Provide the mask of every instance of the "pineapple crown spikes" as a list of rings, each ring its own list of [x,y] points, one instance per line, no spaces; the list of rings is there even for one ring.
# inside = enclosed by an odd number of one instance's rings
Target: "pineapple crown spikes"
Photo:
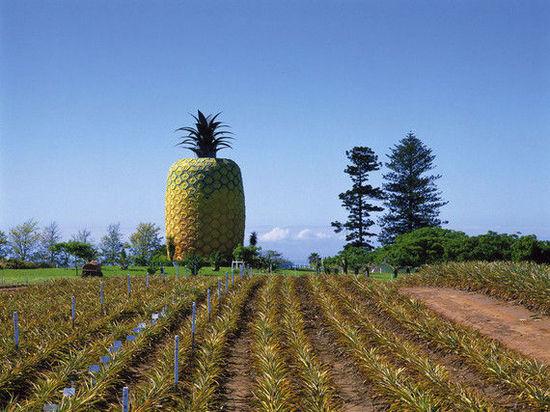
[[[221,112],[213,116],[211,115],[205,116],[199,109],[197,116],[191,115],[196,120],[195,127],[183,127],[176,129],[176,132],[180,131],[188,133],[182,137],[181,142],[177,144],[195,153],[198,158],[216,158],[218,151],[225,148],[231,148],[230,140],[235,138],[231,137],[232,132],[222,129],[230,127],[228,125],[216,120]]]

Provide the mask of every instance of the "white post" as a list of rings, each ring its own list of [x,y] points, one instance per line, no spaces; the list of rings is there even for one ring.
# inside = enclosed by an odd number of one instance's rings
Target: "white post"
[[[74,329],[75,324],[76,312],[76,297],[74,296],[72,296],[71,301],[71,314],[72,326]]]
[[[18,312],[16,311],[14,312],[13,313],[14,335],[14,342],[16,350],[20,349],[19,348],[19,321]]]
[[[177,386],[179,379],[179,337],[177,334],[174,339],[174,385]]]
[[[222,280],[218,279],[217,290],[217,294],[218,304],[220,303],[221,299],[221,281]]]
[[[123,387],[122,396],[122,408],[123,412],[128,412],[129,410],[129,391],[128,387]]]
[[[192,343],[192,350],[194,350],[195,335],[196,317],[196,302],[193,302],[192,305],[192,321],[191,325]]]
[[[104,284],[102,280],[100,283],[100,286],[100,305],[102,309],[104,305]]]

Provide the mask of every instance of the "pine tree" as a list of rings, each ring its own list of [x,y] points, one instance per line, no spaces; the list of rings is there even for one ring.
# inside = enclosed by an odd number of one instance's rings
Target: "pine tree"
[[[381,189],[373,186],[368,183],[369,173],[373,171],[379,170],[380,166],[377,155],[368,147],[354,147],[351,151],[345,151],[350,163],[343,172],[349,175],[352,181],[352,188],[349,190],[340,194],[339,197],[342,201],[342,205],[348,212],[348,220],[344,223],[336,221],[330,224],[335,228],[336,234],[346,229],[346,239],[348,245],[365,248],[370,250],[373,246],[368,242],[368,238],[375,236],[375,233],[369,232],[369,228],[375,223],[371,218],[372,212],[378,212],[383,210],[383,208],[368,202],[372,199],[377,200],[382,199],[383,193]]]
[[[398,144],[391,148],[391,152],[388,156],[389,162],[384,165],[391,171],[383,176],[386,181],[383,186],[385,191],[385,205],[387,209],[386,215],[381,218],[380,223],[382,230],[379,239],[383,245],[392,243],[396,236],[423,227],[438,227],[445,223],[439,219],[440,208],[449,202],[442,200],[440,192],[434,182],[442,176],[426,174],[434,168],[433,162],[435,158],[431,149],[426,146],[410,131]]]

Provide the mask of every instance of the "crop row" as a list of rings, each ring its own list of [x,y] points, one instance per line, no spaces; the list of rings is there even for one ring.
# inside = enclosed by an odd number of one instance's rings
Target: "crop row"
[[[61,359],[65,358],[69,352],[79,351],[96,342],[112,334],[114,325],[126,320],[139,319],[147,316],[149,311],[158,309],[169,301],[175,300],[180,293],[185,294],[197,284],[205,283],[202,279],[193,281],[177,283],[176,286],[155,288],[151,287],[152,291],[147,291],[142,294],[137,294],[131,299],[122,300],[112,305],[111,309],[107,315],[96,314],[96,319],[72,329],[62,322],[56,327],[66,330],[64,337],[48,340],[42,339],[38,331],[40,327],[37,320],[35,332],[30,334],[38,343],[32,341],[30,337],[26,336],[23,340],[21,351],[25,346],[34,347],[33,351],[28,350],[13,358],[10,365],[0,372],[0,407],[8,400],[24,395],[29,391],[29,387],[39,374],[58,366]],[[45,315],[49,310],[40,301],[30,300],[26,303],[30,308],[34,304],[41,304]]]
[[[84,379],[84,386],[93,378],[87,369],[90,364],[99,363],[99,356],[107,354],[106,347],[120,338],[125,339],[137,325],[150,317],[152,313],[161,311],[167,315],[160,318],[140,333],[134,336],[133,341],[111,355],[112,359],[95,373],[94,381],[96,393],[104,377],[116,375],[117,367],[124,358],[133,356],[164,332],[167,324],[174,322],[183,310],[187,310],[191,300],[199,295],[207,284],[212,284],[213,280],[196,279],[180,283],[164,290],[147,301],[131,302],[135,307],[134,311],[124,310],[121,314],[112,311],[112,315],[103,316],[90,328],[81,328],[69,336],[66,341],[60,342],[51,353],[44,352],[25,358],[18,367],[5,374],[7,382],[17,383],[28,390],[10,390],[10,386],[6,385],[1,388],[12,397],[11,408],[19,397],[19,407],[27,411],[29,405],[38,405],[51,395],[55,398],[60,396],[58,389],[65,384],[79,382]],[[38,376],[38,382],[29,389],[29,384]],[[29,404],[22,402],[29,393],[33,393],[28,400]],[[36,362],[39,357],[47,358],[48,362]],[[89,333],[90,329],[98,333]],[[83,390],[80,386],[78,394]]]
[[[323,290],[322,280],[317,278],[309,278],[315,302],[320,309],[322,316],[332,332],[337,342],[354,361],[363,374],[373,392],[384,400],[395,410],[405,410],[420,411],[435,410],[441,407],[441,400],[431,391],[427,391],[418,385],[415,379],[405,373],[405,370],[394,365],[388,357],[383,354],[381,350],[371,344],[365,332],[343,313],[338,302]]]
[[[497,342],[483,336],[479,333],[469,328],[441,318],[417,300],[406,297],[398,293],[395,287],[384,284],[355,279],[354,284],[361,293],[361,297],[382,314],[389,317],[399,325],[422,341],[446,353],[458,355],[464,362],[495,383],[505,386],[514,393],[519,402],[542,409],[550,408],[550,375],[547,367],[541,363],[518,354],[505,348]]]
[[[181,324],[177,332],[177,343],[172,339],[159,350],[156,355],[148,361],[149,367],[139,380],[129,386],[132,392],[129,403],[129,407],[132,411],[167,410],[183,410],[185,400],[190,392],[189,386],[192,381],[191,377],[198,364],[198,360],[205,344],[209,339],[212,324],[217,325],[220,318],[226,320],[229,312],[233,314],[236,306],[245,299],[254,281],[237,282],[236,289],[230,289],[228,294],[222,296],[221,301],[214,297],[211,302],[210,310],[207,302],[197,308],[195,327],[191,319]],[[110,405],[109,410],[116,410],[121,407],[119,402],[115,402]]]
[[[512,300],[534,310],[550,316],[550,266],[526,262],[452,262],[443,264],[423,266],[417,274],[402,278],[401,283],[405,285],[440,286],[480,292],[506,300]]]
[[[328,285],[325,289],[329,295],[325,298],[342,309],[342,313],[353,320],[354,325],[358,326],[364,336],[372,347],[377,347],[392,363],[404,368],[407,374],[411,376],[422,390],[432,392],[438,403],[447,409],[459,408],[465,411],[480,411],[497,409],[483,398],[473,388],[467,387],[452,380],[449,371],[442,365],[433,360],[429,355],[424,353],[418,345],[396,334],[380,323],[370,311],[368,305],[362,304],[357,297],[341,287],[341,282],[337,283],[335,279],[327,280]]]
[[[299,410],[312,412],[331,411],[341,410],[335,391],[329,369],[318,360],[312,345],[305,331],[305,323],[296,289],[296,278],[285,277],[282,285],[281,294],[282,315],[281,320],[288,359],[294,374],[297,375],[299,382],[298,389]]]
[[[281,343],[282,335],[279,313],[277,309],[277,303],[279,296],[279,289],[280,277],[269,276],[267,282],[266,287],[262,289],[256,308],[254,321],[252,327],[253,334],[252,355],[256,378],[252,392],[255,400],[255,410],[264,411],[290,411],[295,410],[296,401],[290,379],[290,373],[285,361],[285,357]]]

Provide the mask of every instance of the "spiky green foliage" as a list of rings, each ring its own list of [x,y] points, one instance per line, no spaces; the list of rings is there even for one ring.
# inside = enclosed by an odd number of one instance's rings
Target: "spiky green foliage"
[[[360,328],[363,337],[374,347],[379,348],[384,355],[394,363],[406,367],[406,374],[417,377],[417,383],[422,386],[425,390],[432,391],[440,403],[450,410],[457,408],[464,411],[490,411],[496,409],[488,401],[484,400],[480,394],[473,388],[452,381],[449,372],[445,366],[436,362],[422,351],[421,347],[388,329],[377,319],[369,305],[365,305],[361,295],[350,293],[354,288],[348,276],[342,281],[331,278],[326,282],[328,293],[327,298],[337,307],[342,307],[344,315]],[[342,288],[343,283],[348,288]]]
[[[231,132],[223,129],[229,126],[215,119],[222,113],[218,113],[214,116],[210,115],[206,116],[199,110],[197,116],[192,115],[196,122],[194,127],[182,127],[175,130],[178,131],[188,132],[177,145],[181,145],[195,153],[198,158],[216,158],[218,150],[232,147],[229,140],[234,138],[230,136]]]
[[[425,285],[457,288],[465,290],[482,292],[498,298],[518,302],[531,309],[541,312],[546,315],[550,315],[550,266],[526,262],[451,262],[438,265],[430,265],[422,267],[417,274],[403,278],[400,282],[406,285]]]
[[[322,292],[321,280],[314,277],[311,283],[315,301],[321,310],[323,318],[337,339],[339,344],[354,361],[377,393],[388,400],[390,410],[425,411],[434,411],[440,408],[440,402],[431,391],[425,391],[412,379],[404,373],[404,370],[393,365],[377,348],[369,346],[360,329],[352,324],[340,311],[336,310],[337,304]]]
[[[466,363],[494,382],[508,387],[515,395],[518,401],[544,410],[550,408],[550,372],[545,365],[505,348],[497,342],[486,337],[467,327],[444,320],[417,300],[409,298],[398,293],[395,286],[386,284],[358,280],[354,283],[362,292],[363,298],[367,300],[370,305],[378,310],[385,316],[389,316],[401,326],[425,343],[435,347],[444,352],[456,354]]]

